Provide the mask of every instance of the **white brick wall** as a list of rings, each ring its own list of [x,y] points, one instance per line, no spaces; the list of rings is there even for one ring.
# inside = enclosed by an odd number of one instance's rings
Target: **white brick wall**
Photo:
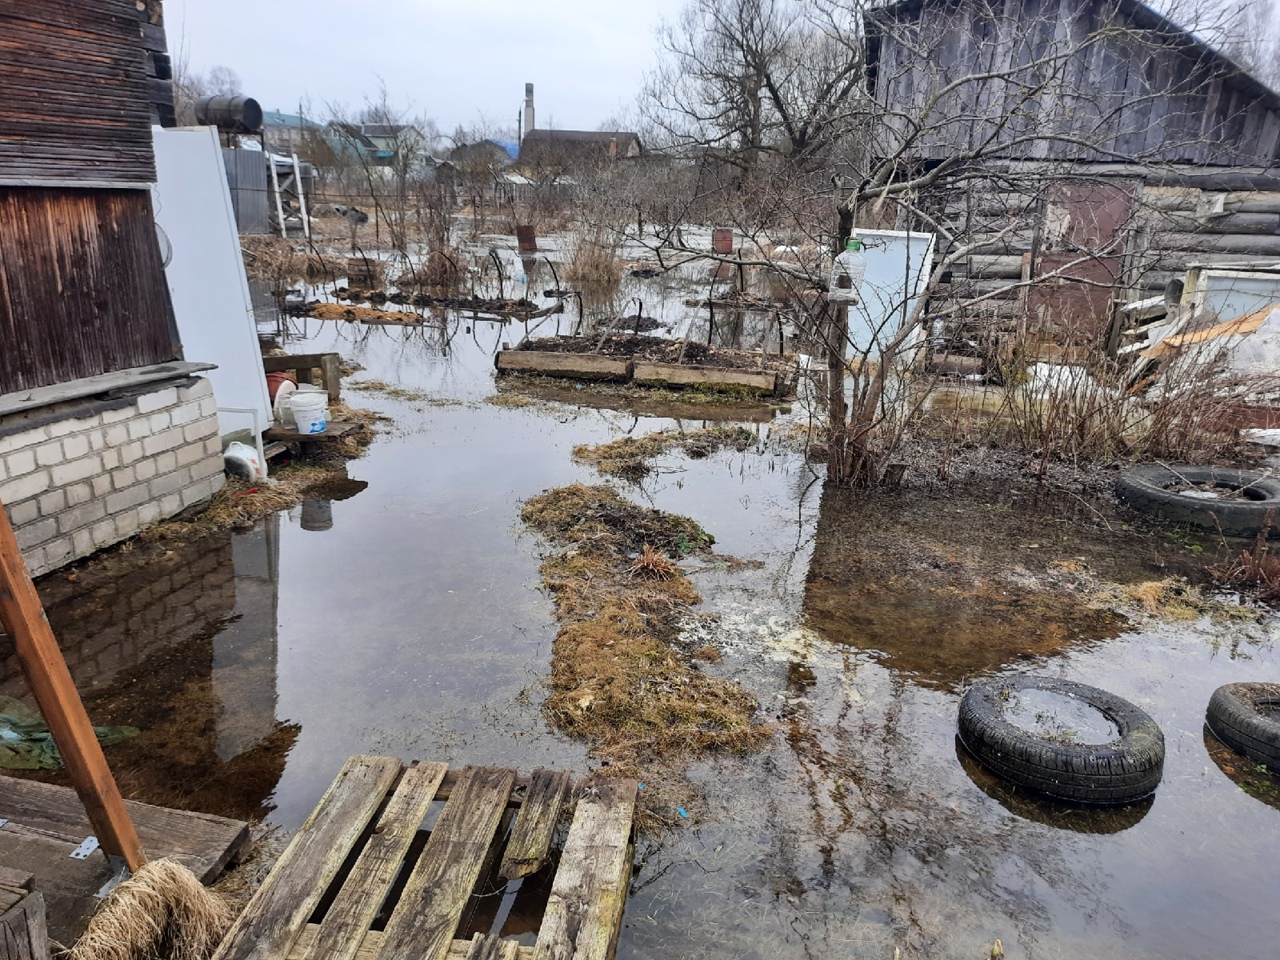
[[[65,418],[23,430],[15,418],[0,417],[0,493],[33,576],[45,573],[137,533],[144,526],[173,515],[214,495],[223,485],[223,459],[211,383],[203,378],[188,386],[165,385],[133,399],[129,406],[86,415],[84,404],[69,405]]]

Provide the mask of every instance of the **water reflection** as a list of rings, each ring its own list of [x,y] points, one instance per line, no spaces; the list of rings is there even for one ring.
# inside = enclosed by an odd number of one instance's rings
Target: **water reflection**
[[[1132,804],[1118,807],[1091,807],[1050,800],[1004,780],[983,766],[956,737],[956,758],[964,771],[977,787],[1011,813],[1021,818],[1052,827],[1084,834],[1114,834],[1135,826],[1151,811],[1155,797],[1150,796]]]
[[[1007,492],[924,506],[919,499],[828,488],[823,491],[814,551],[805,587],[804,606],[808,624],[828,640],[877,653],[887,666],[924,684],[952,690],[970,677],[1018,661],[1060,652],[1071,646],[1117,636],[1124,621],[1111,612],[1064,600],[1063,594],[1038,581],[1055,555],[1041,550],[1055,538],[1050,524],[1011,506]],[[1117,538],[1101,538],[1091,546],[1084,537],[1072,549],[1103,555],[1110,552]]]
[[[280,520],[276,514],[248,533],[218,535],[163,551],[141,544],[133,551],[117,551],[91,564],[43,578],[38,586],[49,617],[90,715],[96,723],[138,726],[138,737],[108,748],[107,757],[126,796],[176,808],[201,810],[244,819],[265,817],[300,727],[277,719],[279,567]],[[25,684],[8,641],[0,641],[0,692],[24,696]],[[43,778],[65,783],[61,771]]]
[[[1252,798],[1280,810],[1280,774],[1271,772],[1248,757],[1238,753],[1215,736],[1206,725],[1203,729],[1203,743],[1209,757],[1224,776]]]

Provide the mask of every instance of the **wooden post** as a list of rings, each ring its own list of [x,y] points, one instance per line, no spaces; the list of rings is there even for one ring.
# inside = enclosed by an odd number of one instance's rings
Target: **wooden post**
[[[136,872],[146,861],[135,831],[50,626],[22,555],[4,507],[0,502],[0,624],[14,641],[16,652],[42,714],[49,727],[69,775],[104,851],[122,857],[130,870]]]

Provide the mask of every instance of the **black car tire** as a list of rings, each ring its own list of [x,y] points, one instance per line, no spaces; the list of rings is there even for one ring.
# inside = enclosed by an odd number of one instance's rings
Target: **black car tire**
[[[1165,752],[1163,735],[1155,721],[1136,705],[1098,688],[1065,680],[1025,676],[980,682],[968,690],[962,699],[959,711],[959,734],[966,748],[988,768],[1011,782],[1055,798],[1090,804],[1125,804],[1153,793],[1161,779]],[[1040,737],[1011,723],[1004,714],[1009,693],[1032,689],[1045,691],[1084,702],[1110,720],[1118,730],[1117,739],[1105,744],[1068,743]]]
[[[1274,772],[1280,773],[1280,684],[1264,683],[1232,683],[1220,687],[1213,693],[1206,711],[1206,723],[1213,734],[1234,750],[1266,766]]]
[[[1270,535],[1280,537],[1280,479],[1258,471],[1247,471],[1221,467],[1143,465],[1123,471],[1116,483],[1116,494],[1132,507],[1171,520],[1217,531],[1227,536],[1255,537],[1271,522]],[[1176,488],[1189,484],[1243,492],[1244,499],[1209,499],[1190,495]]]

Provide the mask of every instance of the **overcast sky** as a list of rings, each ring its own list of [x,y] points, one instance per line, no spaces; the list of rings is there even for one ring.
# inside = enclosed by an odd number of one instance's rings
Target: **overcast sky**
[[[535,83],[538,126],[593,130],[631,104],[654,54],[654,34],[661,17],[674,18],[685,0],[399,0],[367,0],[363,3],[305,0],[165,0],[166,29],[171,52],[184,51],[192,70],[200,73],[220,64],[238,72],[245,92],[265,108],[296,112],[301,98],[309,96],[312,112],[323,115],[326,104],[340,102],[354,109],[376,92],[380,76],[397,104],[434,118],[444,134],[483,115],[491,122],[513,127],[526,81]]]

